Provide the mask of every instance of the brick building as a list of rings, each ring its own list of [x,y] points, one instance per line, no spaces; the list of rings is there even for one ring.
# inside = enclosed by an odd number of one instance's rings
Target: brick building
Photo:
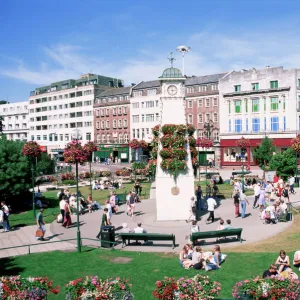
[[[100,161],[104,161],[104,159],[111,156],[121,158],[122,162],[129,162],[129,149],[128,145],[130,132],[130,96],[132,87],[125,87],[121,88],[116,88],[108,89],[101,93],[96,99],[93,107],[94,121],[94,140],[101,145],[99,151],[94,155],[99,157]]]
[[[210,137],[214,142],[214,147],[210,149],[204,149],[198,148],[199,154],[199,160],[200,164],[204,164],[208,158],[216,159],[220,158],[219,143],[219,133],[220,129],[219,122],[219,91],[218,87],[219,79],[226,75],[226,73],[222,73],[220,74],[216,74],[204,76],[194,76],[187,79],[185,83],[186,90],[185,99],[187,122],[194,125],[196,129],[195,137],[198,138],[206,137],[207,129],[204,128],[209,124],[211,133],[210,132]]]

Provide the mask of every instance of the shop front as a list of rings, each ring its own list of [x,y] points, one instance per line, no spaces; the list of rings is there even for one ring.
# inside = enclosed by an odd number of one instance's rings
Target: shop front
[[[50,150],[51,156],[54,159],[58,162],[62,162],[64,161],[63,152],[64,154],[64,149],[52,149]]]
[[[238,166],[243,163],[248,164],[252,166],[257,165],[257,163],[254,158],[252,153],[253,149],[257,148],[261,143],[262,139],[249,139],[250,143],[250,146],[244,149],[237,147],[237,143],[238,139],[221,139],[220,145],[221,147],[221,166]],[[281,152],[289,148],[291,144],[292,138],[273,138],[273,142],[276,148],[276,152]]]
[[[105,145],[99,145],[99,151],[94,152],[94,160],[97,161],[101,162],[105,162],[105,159],[109,158],[113,158],[113,162],[117,159],[121,159],[121,163],[128,163],[129,161],[129,149],[128,145],[117,144],[111,145],[112,144],[109,144]]]

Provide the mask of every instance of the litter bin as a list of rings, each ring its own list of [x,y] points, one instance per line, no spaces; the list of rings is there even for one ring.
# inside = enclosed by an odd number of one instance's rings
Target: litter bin
[[[115,227],[113,226],[103,226],[101,230],[101,247],[106,248],[110,248],[114,246],[115,238]]]

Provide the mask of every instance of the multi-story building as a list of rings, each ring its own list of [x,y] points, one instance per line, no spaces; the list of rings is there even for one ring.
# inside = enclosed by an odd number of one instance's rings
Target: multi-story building
[[[94,140],[100,144],[99,151],[94,155],[102,161],[106,158],[113,156],[112,157],[121,159],[121,162],[129,162],[129,149],[128,145],[130,132],[130,96],[132,87],[124,87],[118,88],[107,89],[95,98],[94,109]]]
[[[29,129],[28,126],[28,102],[23,102],[9,103],[5,101],[0,101],[0,115],[3,119],[3,134],[5,134],[8,140],[22,140],[26,141]]]
[[[131,139],[143,140],[147,142],[151,141],[153,137],[152,132],[152,128],[160,122],[161,112],[160,98],[161,92],[161,84],[159,80],[150,81],[142,82],[138,84],[133,88],[132,93],[130,114],[131,126]]]
[[[292,139],[294,138],[299,130],[300,120],[299,114],[300,102],[300,70],[296,69],[292,69],[286,70],[281,67],[267,67],[264,69],[258,70],[254,69],[250,70],[234,71],[221,78],[219,82],[220,102],[220,117],[221,161],[222,165],[240,165],[242,161],[250,162],[251,165],[255,164],[252,154],[252,149],[258,146],[264,136],[272,138],[277,151],[281,151],[289,147]],[[244,154],[236,145],[237,140],[243,136],[250,140],[250,146]]]
[[[226,73],[219,74],[216,74],[204,76],[195,76],[187,78],[185,85],[185,104],[187,121],[189,124],[193,124],[196,129],[195,137],[200,138],[207,137],[213,140],[215,147],[207,149],[198,148],[200,165],[205,164],[209,158],[216,159],[220,158],[219,143],[219,128],[220,130],[219,121],[219,93],[218,84],[220,78],[226,75]]]
[[[30,94],[29,101],[29,133],[28,140],[36,140],[41,146],[46,146],[48,151],[57,157],[61,157],[67,143],[71,141],[72,137],[72,131],[78,128],[81,132],[81,139],[83,143],[94,138],[93,127],[93,106],[95,97],[109,87],[118,86],[122,86],[122,81],[118,79],[92,74],[86,74],[81,76],[78,80],[71,79],[53,83],[51,85],[38,88]]]

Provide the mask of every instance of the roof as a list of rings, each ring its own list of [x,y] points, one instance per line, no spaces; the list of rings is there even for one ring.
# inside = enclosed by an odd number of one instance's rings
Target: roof
[[[160,85],[161,85],[159,80],[154,80],[150,81],[143,81],[136,85],[133,89],[134,90],[139,89],[152,88],[156,87],[160,87]]]
[[[170,67],[172,68],[168,68],[164,70],[163,74],[158,78],[183,78],[183,76],[181,72],[178,68],[176,68]]]
[[[186,79],[185,84],[186,86],[193,85],[205,84],[217,82],[220,81],[218,80],[227,74],[228,73],[218,73],[220,74],[215,74],[203,76],[199,76],[191,77]]]
[[[98,96],[99,97],[115,96],[118,95],[129,94],[132,87],[130,85],[129,87],[117,88],[115,88],[107,89]]]

